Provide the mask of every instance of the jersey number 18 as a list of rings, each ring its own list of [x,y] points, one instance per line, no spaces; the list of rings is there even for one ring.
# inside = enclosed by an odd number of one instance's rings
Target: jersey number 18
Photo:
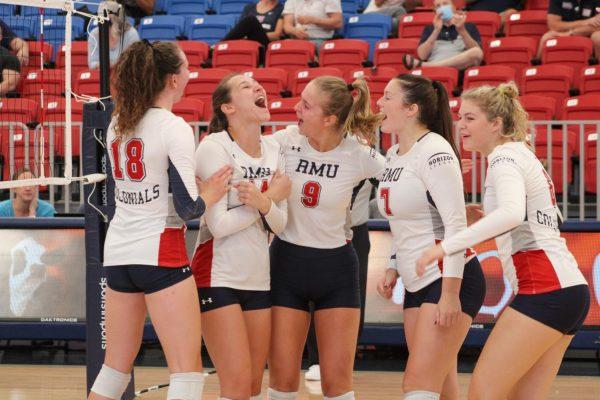
[[[125,152],[126,158],[125,167],[128,178],[132,181],[138,182],[143,180],[145,176],[145,166],[143,162],[143,141],[138,138],[131,138],[125,145]],[[118,138],[111,142],[111,150],[113,158],[113,175],[116,180],[124,180],[123,171],[120,162],[120,157],[119,148],[122,140]]]

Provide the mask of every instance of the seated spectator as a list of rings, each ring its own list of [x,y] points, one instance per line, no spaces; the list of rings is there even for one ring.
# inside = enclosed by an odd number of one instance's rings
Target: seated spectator
[[[282,14],[284,6],[277,0],[261,0],[255,4],[251,3],[246,5],[240,17],[239,21],[223,39],[228,40],[242,39],[246,38],[260,43],[266,48],[270,41],[280,40],[283,29],[283,19]]]
[[[561,36],[583,36],[590,37],[594,44],[595,57],[600,58],[600,0],[550,0],[548,8],[547,21],[549,32],[542,36],[538,52],[538,58],[541,58],[542,49],[546,41]]]
[[[523,10],[526,0],[466,0],[466,11],[490,11],[499,13],[503,24],[509,16],[521,10]]]
[[[109,44],[110,64],[111,68],[116,62],[123,51],[133,43],[140,40],[138,33],[136,30],[126,19],[123,7],[115,1],[103,1],[98,8],[98,15],[104,15],[104,9],[108,10],[111,25],[109,31]],[[88,41],[88,66],[91,70],[99,68],[99,27],[95,27],[91,32]]]
[[[125,14],[135,19],[137,24],[141,18],[154,14],[155,0],[123,0],[119,1],[125,8]]]
[[[391,16],[395,18],[407,12],[403,5],[404,5],[405,0],[371,0],[366,8],[363,12],[366,13],[378,13],[387,15]]]
[[[38,198],[38,188],[35,186],[23,186],[14,189],[15,196],[14,200],[7,200],[0,202],[0,217],[54,217],[56,212],[53,206],[49,203]],[[35,177],[31,170],[27,168],[22,168],[13,174],[12,179],[14,180],[31,179]]]
[[[7,24],[0,19],[0,98],[11,92],[16,91],[20,78],[21,68],[27,66],[29,62],[29,51],[27,42],[17,36]]]
[[[409,70],[422,66],[443,66],[454,67],[461,70],[480,64],[483,59],[483,51],[481,47],[481,40],[479,32],[474,24],[466,23],[466,13],[458,12],[451,0],[434,0],[434,7],[435,13],[433,24],[426,26],[423,31],[417,51],[418,59],[406,54],[403,58],[403,64]]]
[[[292,38],[297,39],[309,40],[315,43],[319,47],[321,43],[332,38],[336,29],[340,29],[343,25],[342,10],[340,0],[288,0],[285,4],[283,12],[284,18],[284,24],[283,28],[285,33]]]

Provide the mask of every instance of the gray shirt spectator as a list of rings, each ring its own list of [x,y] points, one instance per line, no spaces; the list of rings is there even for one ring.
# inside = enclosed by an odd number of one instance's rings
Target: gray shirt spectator
[[[283,10],[284,20],[284,32],[292,38],[310,40],[319,43],[325,40],[332,38],[335,30],[343,26],[342,10],[340,0],[287,0]]]

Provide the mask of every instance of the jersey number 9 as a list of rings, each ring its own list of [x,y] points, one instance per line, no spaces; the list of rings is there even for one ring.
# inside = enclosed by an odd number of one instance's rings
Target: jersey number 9
[[[304,206],[308,208],[312,208],[316,207],[319,203],[319,199],[321,188],[320,183],[315,181],[309,181],[303,184],[301,201]]]

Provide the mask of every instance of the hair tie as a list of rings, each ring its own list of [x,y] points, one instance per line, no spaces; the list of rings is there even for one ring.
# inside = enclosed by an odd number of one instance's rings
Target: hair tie
[[[146,39],[142,39],[142,42],[152,50],[153,56],[153,58],[155,54],[155,50],[151,42]]]
[[[349,83],[351,84],[347,84],[347,89],[350,93],[351,92],[355,89],[353,85],[354,84]]]

